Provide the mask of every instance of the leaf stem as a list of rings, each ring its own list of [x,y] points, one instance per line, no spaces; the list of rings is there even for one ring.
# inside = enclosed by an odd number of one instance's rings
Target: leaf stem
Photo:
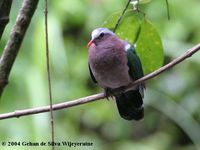
[[[128,0],[125,7],[122,12],[117,21],[116,22],[115,26],[113,30],[113,32],[115,32],[121,20],[125,13],[128,8],[129,4],[130,4],[131,0]]]

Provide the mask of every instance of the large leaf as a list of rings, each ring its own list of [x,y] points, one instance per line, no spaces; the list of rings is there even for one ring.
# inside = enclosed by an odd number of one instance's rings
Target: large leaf
[[[157,69],[162,66],[164,57],[162,43],[159,35],[155,28],[149,21],[145,19],[141,25],[141,28],[138,39],[136,42],[136,50],[141,60],[142,64],[145,74],[148,73],[149,73]]]
[[[158,33],[152,24],[146,18],[145,20],[142,14],[136,13],[131,10],[130,10],[125,13],[118,27],[115,32],[118,37],[125,40],[134,45],[136,44],[136,49],[137,53],[141,60],[143,68],[145,74],[149,73],[157,69],[162,66],[163,62],[163,49],[160,37]],[[103,27],[109,28],[109,29],[113,30],[116,22],[120,14],[121,13],[116,13],[110,17],[104,22]]]
[[[133,13],[132,10],[128,10],[130,11],[127,11],[122,19],[115,32],[117,35],[119,37],[129,42],[130,43],[135,43],[136,40],[139,32],[140,31],[140,27],[143,20],[143,18],[140,14],[136,13]],[[118,12],[109,17],[106,21],[104,21],[103,27],[109,28],[109,29],[113,30],[115,26],[115,24],[121,12]]]

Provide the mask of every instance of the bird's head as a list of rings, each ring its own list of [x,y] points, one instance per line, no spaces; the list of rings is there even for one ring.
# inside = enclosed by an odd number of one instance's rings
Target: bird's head
[[[98,43],[104,40],[110,36],[115,35],[113,32],[106,28],[96,28],[98,29],[94,29],[92,32],[91,36],[91,40],[90,40],[87,45],[88,49],[92,44],[98,45]]]

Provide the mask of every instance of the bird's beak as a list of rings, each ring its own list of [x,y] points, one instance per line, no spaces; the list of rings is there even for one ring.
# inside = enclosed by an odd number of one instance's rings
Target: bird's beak
[[[90,40],[87,45],[88,49],[93,43],[93,40]]]

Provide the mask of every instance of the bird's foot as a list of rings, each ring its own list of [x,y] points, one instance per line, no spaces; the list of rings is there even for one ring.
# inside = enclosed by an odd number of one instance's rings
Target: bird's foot
[[[122,86],[118,88],[112,90],[113,94],[117,94],[115,95],[121,94],[125,91],[126,87],[124,86]]]
[[[113,97],[113,93],[112,89],[108,88],[105,88],[104,91],[105,96],[108,101],[110,96],[112,99]]]
[[[116,95],[121,94],[125,91],[126,87],[125,86],[121,86],[121,87],[115,89],[107,88],[104,89],[104,93],[107,100],[109,100],[109,98],[110,96],[113,100],[113,96]]]

